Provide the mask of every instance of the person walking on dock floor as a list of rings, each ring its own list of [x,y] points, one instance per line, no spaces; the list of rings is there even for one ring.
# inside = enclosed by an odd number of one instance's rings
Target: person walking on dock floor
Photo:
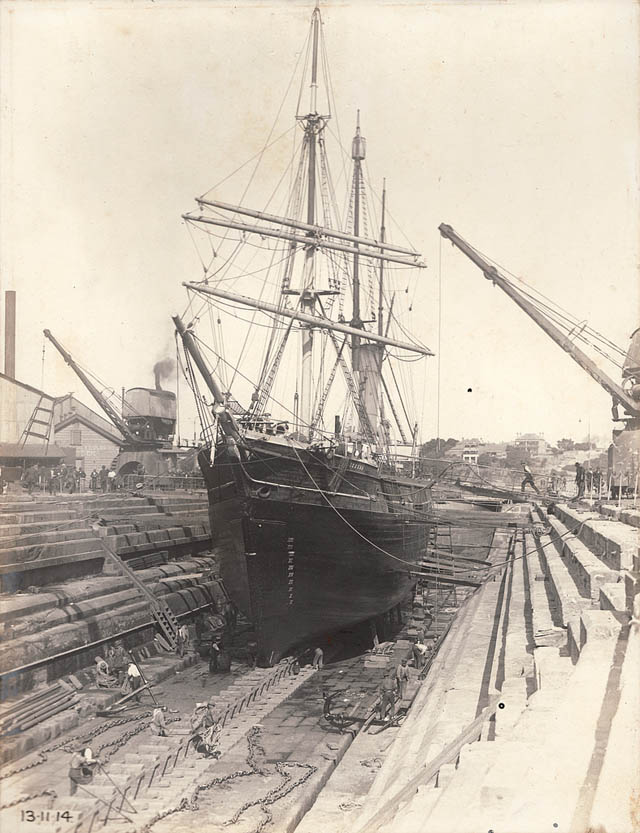
[[[406,696],[407,686],[409,677],[408,662],[405,657],[396,668],[396,682],[399,700],[404,700]]]
[[[528,466],[525,461],[521,461],[524,473],[524,478],[521,484],[521,491],[524,492],[526,485],[530,485],[535,491],[538,495],[540,493],[535,483],[532,472]]]
[[[187,625],[183,624],[178,628],[177,635],[177,641],[176,650],[179,657],[183,657],[188,647],[189,641],[189,631]]]
[[[152,734],[162,737],[167,737],[167,732],[164,714],[164,707],[156,707],[153,712],[152,719],[150,723],[150,727]]]
[[[218,671],[218,662],[220,653],[220,649],[217,641],[213,640],[210,647],[209,658],[209,673],[213,673]]]
[[[113,673],[117,676],[119,685],[122,686],[124,682],[129,661],[128,656],[121,640],[118,639],[112,652],[108,650],[108,658],[110,667]]]
[[[423,668],[426,662],[426,657],[428,652],[428,648],[424,643],[417,641],[413,646],[413,650],[414,662],[415,666],[419,671]]]
[[[392,668],[387,670],[379,689],[380,695],[378,710],[380,720],[387,721],[394,716],[395,710],[395,702],[396,684],[395,675]],[[389,709],[389,716],[385,715]]]
[[[141,685],[141,676],[137,666],[134,662],[130,662],[127,671],[127,675],[124,686],[128,689],[126,693],[135,692]],[[137,703],[141,699],[138,693],[134,698]]]
[[[576,471],[575,480],[577,487],[577,494],[575,499],[577,500],[583,497],[585,488],[585,469],[579,462],[575,462],[575,467]]]
[[[314,655],[312,665],[314,669],[319,670],[323,669],[323,656],[324,658],[323,650],[319,647],[317,647],[314,652]]]

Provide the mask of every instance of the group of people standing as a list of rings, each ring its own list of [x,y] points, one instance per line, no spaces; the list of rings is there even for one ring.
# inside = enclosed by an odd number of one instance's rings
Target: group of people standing
[[[604,481],[603,475],[599,468],[593,469],[587,469],[579,462],[575,462],[575,480],[577,492],[575,499],[579,499],[584,496],[585,490],[591,493],[595,493],[600,494]],[[541,494],[536,484],[531,470],[525,461],[521,461],[524,475],[521,485],[521,491],[524,492],[526,487],[530,486],[537,494]],[[554,495],[558,494],[560,490],[566,487],[566,478],[552,471],[549,483],[549,492]]]
[[[117,490],[117,476],[114,469],[107,469],[104,464],[99,471],[95,469],[90,473],[89,486],[90,490],[94,492],[112,492]]]
[[[85,492],[87,485],[87,475],[82,467],[75,467],[63,463],[57,466],[51,467],[40,464],[33,465],[26,469],[22,475],[21,480],[22,485],[31,495],[35,490],[45,491],[50,494]],[[102,465],[99,470],[94,468],[88,477],[88,489],[93,492],[115,492],[119,485],[119,480],[115,470]]]
[[[82,467],[77,468],[63,464],[53,467],[48,467],[41,464],[33,465],[26,469],[21,478],[21,482],[30,495],[36,490],[45,491],[50,494],[82,492],[85,488],[86,474]]]

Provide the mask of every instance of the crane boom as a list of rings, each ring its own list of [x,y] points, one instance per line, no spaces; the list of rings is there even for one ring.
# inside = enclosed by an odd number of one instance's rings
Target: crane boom
[[[449,240],[477,266],[481,269],[486,278],[496,284],[564,350],[596,381],[613,397],[615,403],[620,403],[631,417],[640,417],[640,404],[630,397],[624,389],[599,368],[591,358],[572,341],[529,301],[489,262],[467,242],[449,225],[443,223],[439,227],[440,234]]]
[[[155,445],[155,443],[142,440],[133,434],[125,422],[79,366],[61,344],[57,340],[48,329],[44,329],[43,333],[48,340],[54,345],[65,361],[75,372],[90,393],[118,430],[123,436],[128,444],[148,446]]]

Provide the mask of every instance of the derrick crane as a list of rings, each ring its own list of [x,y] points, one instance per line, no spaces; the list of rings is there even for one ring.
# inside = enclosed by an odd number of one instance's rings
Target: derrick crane
[[[596,365],[594,361],[533,304],[505,277],[450,226],[444,223],[439,226],[440,235],[448,239],[480,269],[486,278],[496,284],[554,340],[563,350],[605,390],[613,397],[612,417],[615,422],[624,422],[624,427],[613,430],[612,442],[609,447],[607,466],[609,477],[620,477],[618,488],[622,490],[622,475],[633,478],[637,471],[640,454],[640,327],[634,331],[622,370],[623,384],[619,384]],[[620,418],[618,410],[619,406],[624,407],[625,415]]]
[[[553,324],[551,320],[538,309],[509,281],[489,262],[484,258],[449,225],[441,224],[439,230],[442,236],[448,239],[476,265],[481,269],[485,277],[497,285],[522,309],[564,350],[572,357],[574,361],[604,388],[613,398],[614,406],[621,405],[629,416],[624,419],[640,419],[640,385],[631,378],[632,386],[629,392],[603,372],[589,356],[557,327]]]
[[[126,422],[117,412],[65,349],[57,340],[47,328],[43,332],[45,336],[55,347],[68,365],[72,368],[89,392],[123,437],[122,448],[129,448],[134,447],[143,450],[153,449],[161,445],[157,441],[141,439],[132,432]]]

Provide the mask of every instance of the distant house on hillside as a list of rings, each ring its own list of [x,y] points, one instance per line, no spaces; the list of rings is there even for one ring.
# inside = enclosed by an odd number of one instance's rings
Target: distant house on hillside
[[[71,393],[56,400],[53,415],[53,428],[56,445],[75,449],[77,467],[83,469],[88,474],[94,469],[99,470],[104,464],[108,469],[119,452],[122,436],[108,420],[100,416],[77,399]]]
[[[520,451],[532,457],[544,456],[549,453],[547,443],[542,435],[537,434],[525,433],[517,436],[512,445],[516,447]]]

